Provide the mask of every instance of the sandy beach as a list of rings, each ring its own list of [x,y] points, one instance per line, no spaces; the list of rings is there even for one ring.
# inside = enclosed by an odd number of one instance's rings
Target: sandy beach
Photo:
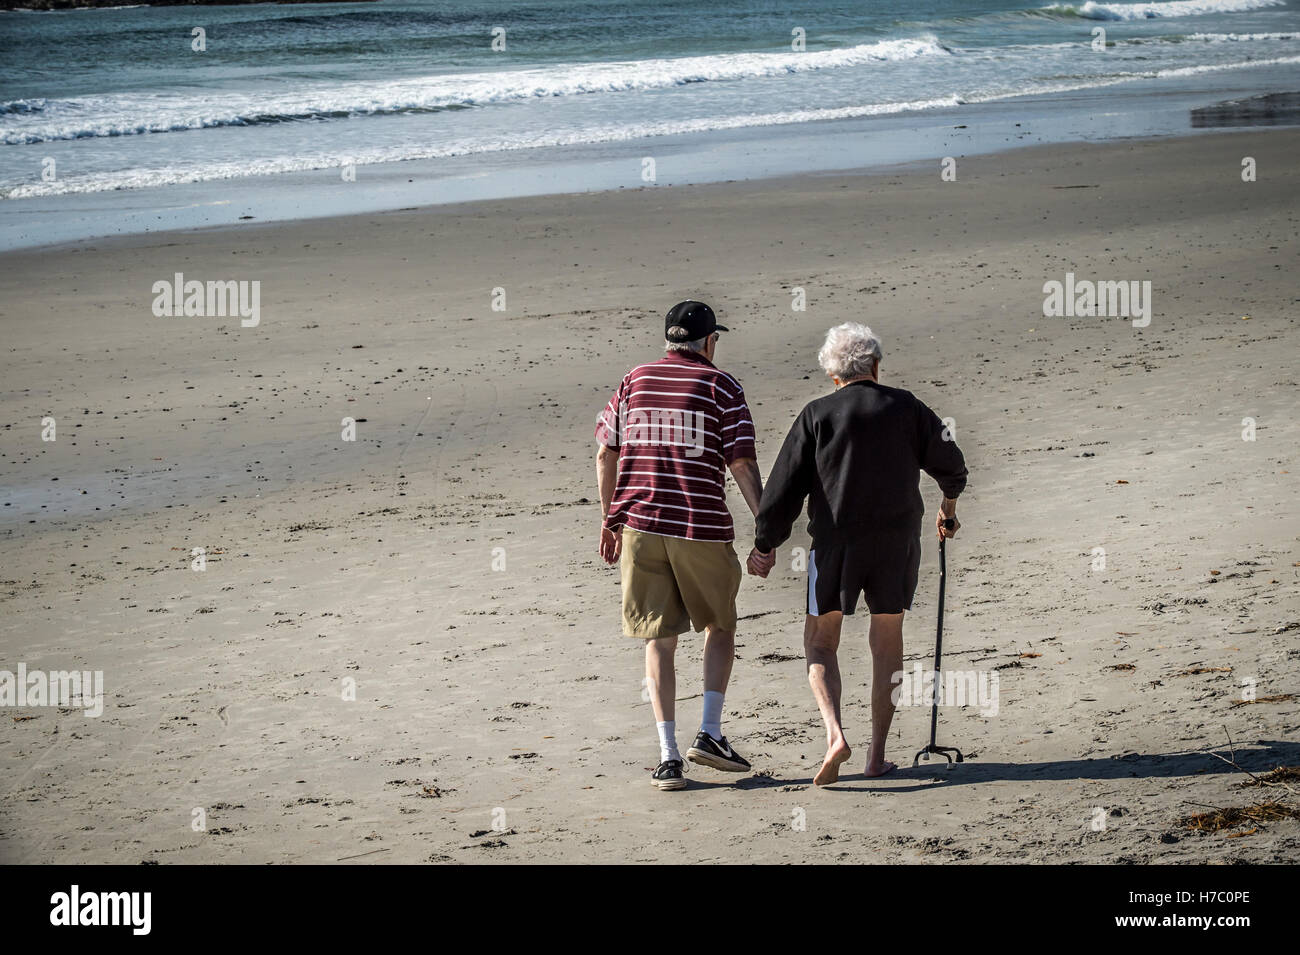
[[[1292,818],[1202,835],[1179,824],[1189,814],[1262,802],[1262,789],[1207,751],[1230,752],[1252,773],[1300,763],[1300,518],[1296,514],[1300,129],[1275,129],[958,156],[954,183],[932,162],[867,172],[497,201],[361,216],[116,238],[0,255],[4,382],[0,395],[0,669],[103,671],[103,715],[55,706],[5,707],[0,742],[0,862],[32,863],[1226,862],[1300,861],[1300,822]],[[756,770],[741,778],[694,767],[687,791],[661,794],[647,783],[658,753],[637,644],[619,635],[619,574],[599,561],[592,427],[623,373],[662,352],[662,312],[686,297],[708,301],[729,328],[717,358],[747,389],[765,476],[796,412],[829,388],[814,355],[829,325],[864,320],[884,339],[883,382],[909,389],[952,422],[972,472],[949,553],[945,661],[999,676],[997,715],[970,706],[941,709],[938,737],[968,756],[957,770],[910,762],[928,734],[928,707],[900,708],[890,740],[897,774],[862,779],[870,719],[865,615],[845,623],[845,725],[858,750],[838,785],[813,787],[825,740],[801,659],[804,577],[791,566],[803,524],[766,581],[746,576],[725,728]],[[1070,273],[1082,279],[1151,281],[1153,310],[1146,328],[1123,317],[1044,317],[1043,284]],[[154,283],[185,279],[260,282],[260,321],[247,328],[234,316],[156,317]],[[919,593],[905,628],[906,666],[927,666],[933,651],[937,553],[927,535]],[[679,657],[679,733],[693,732],[699,716],[699,637],[684,637]],[[739,552],[749,550],[754,522],[732,486]],[[1257,181],[1242,182],[1242,157],[1256,161]]]

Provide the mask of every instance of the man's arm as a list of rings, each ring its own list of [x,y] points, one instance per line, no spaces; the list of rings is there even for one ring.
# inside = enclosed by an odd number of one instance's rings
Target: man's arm
[[[762,476],[756,461],[755,432],[750,411],[742,391],[734,396],[730,405],[724,412],[722,421],[724,434],[731,431],[731,441],[724,441],[724,456],[733,475],[752,514],[757,517],[760,509],[763,492]],[[747,563],[749,573],[765,578],[774,564],[775,555],[761,555],[750,553]]]
[[[754,458],[742,458],[729,463],[729,469],[753,515],[758,515],[763,490],[761,473]]]
[[[736,459],[729,467],[751,511],[756,517],[760,509],[763,490],[761,474],[755,459],[751,458]],[[747,560],[747,568],[752,575],[766,577],[775,564],[775,553],[761,554],[756,551],[750,554]]]
[[[612,449],[603,445],[599,445],[596,456],[596,463],[597,479],[600,502],[600,510],[602,519],[608,514],[616,486],[617,478],[619,454],[616,449]]]
[[[621,549],[621,535],[610,530],[604,526],[604,521],[609,512],[617,481],[619,451],[602,444],[598,446],[596,457],[596,469],[602,522],[600,536],[599,553],[607,563],[614,564],[619,560]]]
[[[601,522],[598,551],[606,562],[612,564],[619,560],[622,536],[604,526],[611,507],[617,483],[622,427],[621,417],[628,380],[626,376],[598,417],[594,436],[598,446],[596,457],[597,482],[600,501]]]
[[[609,448],[601,444],[595,452],[595,484],[601,492],[601,545],[598,549],[605,564],[619,564],[619,555],[623,548],[623,535],[617,534],[604,526],[604,520],[610,512],[610,505],[614,500],[614,490],[619,480],[619,451],[615,448]]]

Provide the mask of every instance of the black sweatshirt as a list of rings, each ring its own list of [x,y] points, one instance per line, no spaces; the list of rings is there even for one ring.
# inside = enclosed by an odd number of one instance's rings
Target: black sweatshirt
[[[854,382],[808,404],[799,415],[786,438],[763,492],[756,522],[756,548],[765,553],[787,541],[806,496],[813,546],[827,546],[841,536],[895,531],[919,534],[924,507],[918,484],[921,469],[937,481],[945,497],[956,499],[966,486],[967,468],[955,441],[943,439],[944,425],[933,411],[908,391],[884,386],[868,379]]]

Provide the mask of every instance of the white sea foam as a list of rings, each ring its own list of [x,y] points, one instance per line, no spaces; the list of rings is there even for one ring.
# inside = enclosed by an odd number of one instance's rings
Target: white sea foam
[[[1137,71],[1037,84],[1031,88],[1015,90],[983,90],[965,94],[951,94],[923,100],[739,115],[571,129],[567,131],[512,135],[508,138],[466,138],[435,146],[407,144],[373,148],[342,155],[327,153],[297,154],[245,162],[230,162],[134,169],[24,183],[1,194],[7,200],[55,195],[135,189],[227,179],[338,168],[348,164],[363,165],[411,160],[437,159],[540,148],[620,142],[652,137],[866,117],[936,109],[1029,96],[1097,89],[1138,81],[1269,66],[1300,64],[1299,55],[1226,63]]]
[[[1029,95],[1041,95],[1103,88],[1146,79],[1157,79],[1181,77],[1221,71],[1270,66],[1300,64],[1300,56],[1270,58],[1231,63],[1211,64],[1187,67],[1132,71],[1093,78],[1080,78],[1076,81],[1069,81],[1046,84],[1024,91],[1004,91],[972,94],[961,98],[963,103],[976,103],[997,101]]]
[[[1169,0],[1165,2],[1127,3],[1099,3],[1090,0],[1080,6],[1065,4],[1053,4],[1042,9],[1075,14],[1088,19],[1121,21],[1243,12],[1283,5],[1286,0]]]
[[[409,160],[435,159],[547,147],[609,143],[659,136],[866,117],[959,106],[960,100],[956,95],[928,100],[802,110],[592,128],[518,136],[508,139],[465,139],[434,147],[406,145],[370,149],[342,156],[327,154],[285,156],[249,162],[208,164],[201,166],[127,170],[89,176],[63,178],[54,182],[41,181],[22,184],[2,195],[9,200],[53,195],[133,189],[224,179],[338,168],[348,164],[362,165]]]
[[[1254,60],[1243,63],[1233,64],[1212,64],[1175,68],[1161,69],[1134,75],[1141,77],[1168,78],[1196,75],[1230,69],[1266,66],[1296,64],[1300,63],[1300,56],[1291,56]]]
[[[1300,39],[1300,33],[1255,33],[1245,34],[1231,33],[1227,34],[1215,33],[1198,33],[1187,35],[1186,40],[1199,41],[1213,43],[1237,42],[1274,41],[1288,41]]]
[[[94,137],[105,137],[316,118],[401,113],[474,106],[535,98],[660,89],[695,83],[749,79],[946,55],[951,52],[932,36],[882,41],[838,49],[797,53],[743,53],[603,63],[566,64],[536,69],[430,76],[380,82],[365,81],[327,87],[310,87],[279,96],[209,91],[200,99],[174,94],[118,93],[72,99],[42,101],[35,117],[0,103],[6,125],[0,128],[0,142],[11,145]]]

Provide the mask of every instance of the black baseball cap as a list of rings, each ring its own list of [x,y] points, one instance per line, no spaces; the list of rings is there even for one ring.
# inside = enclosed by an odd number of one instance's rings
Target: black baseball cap
[[[678,304],[668,311],[666,318],[665,335],[668,341],[679,343],[701,339],[717,331],[730,331],[724,326],[717,324],[713,310],[705,303],[687,300]],[[668,334],[668,330],[678,326],[687,330],[684,335],[673,336]]]

